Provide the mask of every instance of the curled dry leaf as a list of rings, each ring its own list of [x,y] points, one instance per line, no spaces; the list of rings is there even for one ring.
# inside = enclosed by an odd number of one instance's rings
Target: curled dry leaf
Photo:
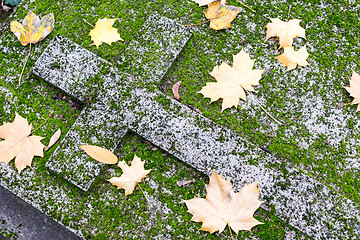
[[[118,187],[118,189],[124,189],[125,191],[125,197],[133,192],[136,185],[136,184],[141,182],[151,170],[152,169],[146,170],[144,168],[144,161],[141,161],[141,159],[135,155],[133,161],[131,162],[131,166],[128,166],[125,161],[119,161],[118,166],[122,169],[123,173],[120,177],[114,177],[107,181]]]
[[[57,142],[61,135],[61,129],[59,128],[53,135],[50,139],[48,146],[46,146],[44,150],[47,151],[49,149]]]
[[[195,179],[190,179],[192,180],[186,180],[178,181],[177,184],[179,187],[185,187],[191,184],[191,183],[195,183]]]
[[[217,30],[231,28],[231,24],[230,23],[235,19],[237,15],[242,9],[243,8],[238,7],[222,5],[220,1],[216,1],[218,2],[213,2],[208,5],[208,8],[205,13],[205,17],[210,20],[210,28]]]
[[[207,5],[215,1],[218,1],[216,0],[192,0],[199,4],[199,6],[202,6]],[[226,4],[226,0],[221,0],[221,4],[224,5]]]
[[[352,76],[350,80],[350,86],[348,87],[343,87],[349,92],[350,96],[354,97],[353,102],[352,100],[351,104],[359,104],[357,107],[356,112],[359,111],[360,111],[360,75],[353,71]]]
[[[172,88],[172,91],[175,99],[179,100],[180,99],[179,90],[180,86],[182,82],[180,81],[179,81],[175,83]]]
[[[262,223],[252,217],[257,208],[258,209],[263,202],[258,199],[259,195],[259,189],[256,182],[245,186],[236,194],[233,190],[230,180],[224,180],[221,175],[217,175],[214,171],[210,177],[210,181],[206,188],[207,194],[206,199],[196,197],[192,199],[183,201],[186,203],[188,210],[193,216],[191,220],[197,222],[203,222],[202,226],[199,230],[207,231],[211,233],[218,231],[221,233],[225,228],[227,223],[237,234],[239,230],[246,230],[250,231],[252,227]]]
[[[27,166],[31,166],[32,161],[34,156],[38,156],[43,157],[43,150],[45,146],[40,142],[44,138],[39,136],[29,136],[31,133],[32,125],[28,124],[27,120],[16,113],[15,120],[11,123],[5,123],[0,126],[0,139],[6,139],[0,142],[0,162],[4,162],[7,164],[15,157],[15,165],[18,170],[19,175],[23,169]]]
[[[85,151],[89,156],[100,162],[107,164],[114,164],[118,162],[118,160],[116,156],[110,151],[104,148],[98,146],[90,145],[79,145],[79,147]]]
[[[254,60],[251,60],[248,54],[247,54],[242,50],[236,55],[234,55],[233,67],[231,67],[227,64],[223,63],[219,66],[214,67],[213,71],[210,74],[218,81],[208,83],[198,92],[211,99],[211,102],[215,101],[222,97],[223,101],[222,106],[222,111],[233,106],[237,106],[240,98],[246,101],[246,95],[244,89],[248,91],[254,91],[252,85],[259,85],[259,81],[261,77],[264,70],[253,70]]]
[[[305,29],[300,26],[300,24],[301,20],[297,19],[293,19],[288,22],[285,22],[277,18],[271,18],[272,23],[268,23],[265,27],[267,28],[266,36],[266,40],[274,36],[279,37],[280,44],[280,48],[281,47],[291,46],[294,38],[299,37],[305,38]]]
[[[289,71],[296,68],[297,65],[305,67],[308,63],[306,60],[309,55],[306,49],[306,46],[303,47],[297,51],[296,52],[292,46],[288,46],[284,48],[284,53],[276,57],[279,61],[282,64],[288,67],[286,71]]]
[[[108,44],[109,46],[113,42],[115,42],[119,40],[123,41],[123,40],[118,33],[116,28],[112,27],[112,26],[117,19],[111,19],[103,18],[105,19],[100,19],[96,22],[95,29],[91,30],[89,34],[94,43],[97,47],[97,48],[104,42]]]

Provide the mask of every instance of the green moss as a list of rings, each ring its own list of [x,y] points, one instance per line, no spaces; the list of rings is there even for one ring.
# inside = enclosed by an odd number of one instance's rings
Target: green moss
[[[356,173],[346,171],[344,158],[350,147],[359,148],[344,141],[337,147],[327,145],[327,135],[313,135],[304,125],[301,118],[305,107],[288,97],[293,94],[299,98],[309,91],[315,92],[330,103],[324,107],[329,112],[339,102],[351,102],[342,86],[347,85],[351,73],[348,65],[352,64],[358,73],[360,68],[357,62],[360,26],[357,17],[360,12],[343,10],[350,4],[346,1],[328,1],[332,7],[324,9],[324,19],[316,21],[319,11],[317,5],[322,1],[311,1],[303,5],[293,3],[289,17],[302,19],[302,26],[306,27],[307,40],[296,41],[297,47],[309,42],[313,49],[310,56],[310,64],[318,63],[318,71],[306,72],[306,79],[314,80],[317,84],[301,80],[302,69],[286,73],[273,56],[279,54],[278,45],[268,42],[264,43],[266,17],[278,17],[284,20],[288,17],[288,5],[279,2],[251,1],[246,3],[256,10],[256,14],[249,11],[242,12],[233,23],[233,29],[218,31],[210,30],[207,24],[193,27],[193,35],[160,84],[172,98],[171,86],[177,81],[182,80],[180,91],[183,104],[190,104],[201,110],[204,116],[223,126],[230,128],[256,145],[264,147],[280,157],[283,162],[290,162],[301,169],[305,168],[308,174],[327,184],[336,186],[348,199],[359,202],[360,182]],[[54,36],[61,34],[102,57],[120,69],[125,69],[134,75],[138,74],[131,61],[118,62],[125,53],[127,44],[142,33],[142,25],[152,11],[173,19],[182,24],[198,23],[205,20],[204,9],[191,1],[160,0],[154,1],[83,1],[77,0],[70,3],[65,1],[24,1],[11,20],[22,20],[30,8],[39,15],[54,12],[56,23],[54,31],[48,38],[35,45],[25,71],[21,87],[17,87],[16,82],[28,49],[21,46],[6,26],[1,33],[1,44],[8,47],[8,51],[0,50],[0,86],[9,89],[14,97],[10,115],[0,108],[0,122],[12,121],[16,110],[37,128],[53,110],[52,118],[34,134],[45,136],[43,143],[47,143],[57,128],[61,128],[64,136],[81,112],[69,102],[75,100],[66,95],[66,100],[50,98],[60,92],[30,73],[30,68]],[[43,210],[59,221],[81,232],[87,239],[120,239],[118,228],[152,237],[164,232],[165,226],[173,226],[172,236],[183,236],[188,239],[205,239],[229,238],[229,232],[211,235],[197,230],[202,224],[190,222],[191,217],[181,200],[205,195],[204,182],[208,181],[206,177],[160,150],[153,151],[141,138],[129,133],[124,139],[116,154],[129,163],[135,153],[146,161],[146,167],[154,169],[148,177],[159,186],[156,190],[149,185],[149,179],[140,185],[144,191],[173,211],[165,218],[161,211],[151,212],[143,195],[138,191],[125,198],[123,190],[117,190],[105,180],[122,173],[115,165],[103,172],[89,193],[84,193],[60,177],[49,172],[45,165],[57,145],[45,153],[45,158],[36,157],[33,164],[36,177],[30,179],[33,184],[28,191],[37,189],[42,183],[65,189],[67,196],[74,200],[62,206],[54,199],[48,199],[42,205]],[[253,58],[257,69],[267,69],[254,96],[258,99],[263,99],[267,108],[275,117],[289,124],[272,128],[271,121],[256,104],[245,109],[246,103],[241,100],[239,107],[221,112],[221,101],[212,103],[197,93],[207,82],[214,81],[209,72],[222,62],[232,63],[232,55],[244,48]],[[251,233],[241,232],[237,238],[284,239],[287,231],[294,231],[296,239],[303,235],[277,218],[274,210],[269,212],[259,209],[256,218],[266,223],[254,228]],[[92,24],[104,17],[119,18],[114,24],[124,41],[110,45],[102,44],[99,48],[87,46],[92,42],[87,33],[93,28],[84,23],[82,17]],[[354,118],[346,121],[346,129],[350,131],[348,138],[359,140],[358,133],[351,130],[358,121],[358,116],[354,114]],[[177,188],[176,181],[193,178],[197,181],[186,188]],[[304,149],[294,136],[310,141],[309,147]],[[13,188],[22,185],[21,181],[4,180]],[[357,106],[344,106],[343,113],[353,113]],[[169,99],[160,96],[158,102],[169,107]],[[153,223],[149,229],[141,231],[142,224],[149,221]],[[90,217],[87,223],[77,223],[84,216]],[[281,169],[286,174],[284,164],[269,167]],[[104,203],[101,199],[109,199],[108,195],[114,196],[111,202]],[[229,4],[239,6],[236,0],[230,0]],[[120,108],[117,102],[112,102],[112,108]],[[136,86],[149,86],[144,83],[132,83]],[[248,23],[254,23],[254,29],[246,27]],[[325,116],[319,120],[326,124],[328,120]],[[335,53],[339,48],[342,52],[339,57]],[[336,94],[336,98],[329,96],[329,91]],[[251,163],[255,164],[262,159],[253,159]],[[5,97],[0,95],[0,102],[5,102]],[[174,172],[172,176],[166,176],[165,172]],[[327,42],[323,35],[335,42]],[[98,75],[93,81],[102,81]],[[25,176],[29,173],[29,168],[24,171]],[[335,26],[341,30],[332,31]],[[152,43],[152,47],[157,48],[156,43]],[[92,99],[99,100],[96,94]],[[109,69],[104,68],[101,75]],[[13,162],[9,165],[15,169]]]

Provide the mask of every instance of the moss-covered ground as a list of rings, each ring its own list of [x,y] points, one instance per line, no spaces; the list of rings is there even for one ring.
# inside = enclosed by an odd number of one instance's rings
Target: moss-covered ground
[[[358,1],[250,1],[244,2],[257,12],[245,10],[234,20],[232,29],[217,31],[210,29],[207,24],[191,27],[194,34],[157,88],[171,96],[171,86],[178,81],[182,81],[180,92],[182,103],[195,106],[216,123],[230,128],[253,143],[264,148],[344,195],[358,204],[360,198],[359,165],[359,117],[353,105],[344,105],[352,100],[343,87],[348,85],[352,70],[360,72],[359,54],[360,25]],[[60,222],[81,233],[88,239],[144,238],[148,237],[198,239],[230,238],[229,232],[211,235],[198,231],[201,225],[190,221],[191,217],[181,200],[191,198],[195,195],[205,196],[204,183],[208,182],[207,178],[159,149],[154,150],[135,134],[131,133],[124,138],[116,154],[129,163],[135,153],[146,161],[146,167],[154,169],[141,186],[156,206],[151,210],[140,190],[125,198],[123,191],[116,189],[105,180],[120,173],[119,169],[111,167],[106,170],[89,193],[84,194],[71,185],[50,174],[44,165],[55,148],[45,153],[45,158],[35,158],[32,169],[28,168],[18,177],[13,163],[1,170],[0,182]],[[181,24],[199,23],[205,20],[203,8],[189,0],[111,1],[80,0],[68,1],[32,1],[24,0],[11,19],[21,21],[30,9],[41,16],[53,11],[56,19],[55,29],[49,37],[35,45],[25,71],[21,86],[17,87],[17,80],[29,47],[22,47],[7,25],[0,32],[0,122],[13,120],[15,111],[25,117],[37,128],[53,109],[54,113],[47,123],[37,131],[37,135],[45,136],[44,143],[48,141],[53,132],[60,127],[65,134],[81,111],[70,97],[50,86],[30,73],[30,68],[53,37],[59,33],[115,65],[125,51],[127,44],[141,32],[141,26],[149,15],[154,12],[172,19]],[[221,101],[212,103],[197,93],[207,82],[214,81],[209,74],[214,67],[222,62],[232,63],[232,56],[243,48],[255,60],[255,68],[266,70],[255,93],[245,102],[240,100],[239,107],[221,112]],[[301,24],[306,30],[307,39],[297,39],[294,44],[296,49],[306,44],[309,52],[309,66],[288,72],[273,56],[282,53],[276,40],[265,41],[265,25],[275,16],[283,20],[297,18],[302,20]],[[256,213],[256,218],[266,223],[254,228],[252,232],[240,232],[238,239],[248,238],[263,239],[304,238],[303,234],[279,219],[272,213],[260,209]],[[87,47],[92,42],[88,34],[92,28],[84,22],[83,18],[94,25],[98,18],[119,18],[114,24],[125,41],[97,47]],[[278,119],[286,124],[281,126],[273,122],[257,105],[253,97],[262,103]],[[176,181],[195,178],[195,183],[186,188],[178,188]],[[54,193],[55,189],[66,189],[66,197]],[[241,6],[236,0],[229,0],[228,4]]]

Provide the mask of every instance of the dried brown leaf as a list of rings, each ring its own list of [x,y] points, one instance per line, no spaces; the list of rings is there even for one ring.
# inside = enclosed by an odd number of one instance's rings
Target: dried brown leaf
[[[179,90],[180,86],[182,82],[180,81],[179,81],[175,83],[172,88],[172,91],[175,99],[179,100],[180,99]]]

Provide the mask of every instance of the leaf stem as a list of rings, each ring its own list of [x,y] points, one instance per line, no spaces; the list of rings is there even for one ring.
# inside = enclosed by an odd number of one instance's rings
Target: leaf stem
[[[18,85],[20,88],[21,79],[26,65],[31,52],[31,46],[32,46],[30,41],[30,46],[28,55],[27,56],[23,67],[18,81]]]
[[[256,11],[252,9],[252,8],[247,5],[243,3],[238,0],[237,0],[241,5],[247,8],[253,12],[254,13],[256,13]]]
[[[229,223],[228,225],[227,223],[228,227],[231,237],[231,239],[234,240],[231,229],[230,228]]]
[[[288,10],[287,23],[289,20],[290,14],[291,6],[290,4]]]
[[[208,22],[212,20],[213,19],[209,19],[207,20],[199,23],[193,24],[183,25],[184,27],[193,26],[200,25]]]
[[[95,28],[92,24],[90,24],[87,20],[83,18],[83,21],[92,27]]]
[[[46,123],[49,119],[53,113],[55,111],[51,111],[51,112],[47,118],[48,119],[44,119],[46,120],[39,126],[28,135],[31,135],[33,133]]]
[[[242,86],[249,95],[251,95],[256,102],[265,113],[272,119],[277,123],[280,125],[285,125],[276,119],[267,111],[265,109],[262,105],[262,104],[259,103],[253,95],[254,94],[250,94],[252,93],[250,92],[245,88]]]
[[[137,183],[137,185],[142,192],[147,201],[151,208],[153,208],[153,205],[152,205],[147,197],[144,192],[140,185],[140,184]]]

